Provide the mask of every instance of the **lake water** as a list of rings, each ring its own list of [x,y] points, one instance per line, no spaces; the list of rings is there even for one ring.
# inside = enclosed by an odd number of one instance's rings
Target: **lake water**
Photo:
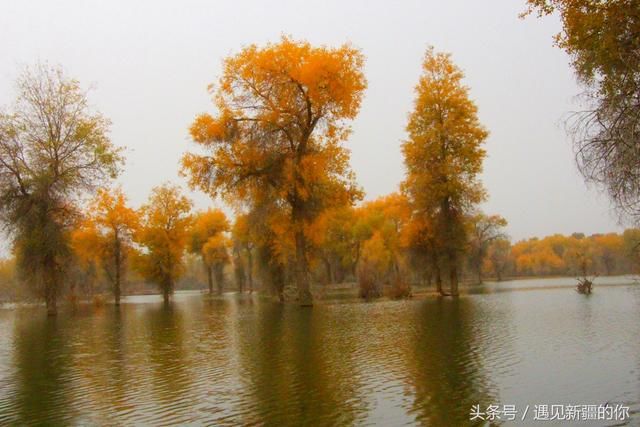
[[[488,284],[456,300],[432,298],[405,301],[351,302],[322,302],[311,309],[282,305],[254,296],[230,294],[212,300],[199,293],[178,293],[170,307],[164,307],[158,296],[127,297],[119,311],[108,305],[100,309],[85,307],[74,313],[64,310],[57,319],[46,319],[43,307],[0,308],[0,424],[118,425],[122,424],[307,425],[468,425],[472,405],[515,405],[520,416],[528,404],[532,409],[524,424],[532,425],[535,404],[622,404],[630,407],[630,425],[640,425],[640,287],[626,277],[598,278],[592,296],[579,295],[572,289],[573,279],[526,280]]]

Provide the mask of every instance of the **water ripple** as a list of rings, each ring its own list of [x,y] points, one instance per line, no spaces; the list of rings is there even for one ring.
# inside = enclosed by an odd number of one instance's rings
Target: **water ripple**
[[[416,425],[467,425],[470,405],[480,403],[563,403],[568,397],[576,403],[628,402],[638,418],[640,379],[640,345],[636,339],[640,330],[640,293],[634,288],[614,286],[596,291],[590,299],[554,289],[522,292],[499,292],[464,296],[457,300],[385,301],[362,304],[322,303],[310,310],[276,304],[256,297],[230,295],[212,300],[200,294],[179,294],[170,309],[156,301],[138,297],[115,311],[113,307],[62,314],[55,322],[45,317],[38,306],[0,311],[0,424],[161,425]]]

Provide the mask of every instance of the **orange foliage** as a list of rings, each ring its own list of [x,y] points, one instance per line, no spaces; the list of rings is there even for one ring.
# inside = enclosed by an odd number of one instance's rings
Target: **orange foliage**
[[[228,255],[226,252],[226,245],[223,233],[229,230],[230,226],[225,214],[220,209],[210,209],[203,212],[199,212],[194,215],[193,224],[190,230],[190,236],[188,246],[189,251],[194,254],[200,256],[206,269],[207,275],[209,292],[213,294],[213,268],[221,269],[228,260]],[[222,292],[222,283],[218,283],[218,291]]]
[[[366,84],[362,70],[364,59],[360,51],[346,44],[338,48],[316,47],[284,37],[279,43],[259,47],[253,44],[225,60],[223,75],[213,90],[218,116],[204,114],[197,117],[190,129],[191,137],[207,151],[206,155],[187,153],[182,160],[184,174],[189,176],[190,184],[214,196],[220,195],[235,206],[246,205],[254,206],[272,203],[280,207],[274,211],[285,216],[285,221],[270,222],[276,235],[292,234],[295,248],[296,274],[300,300],[304,304],[310,303],[307,273],[308,244],[305,232],[319,213],[333,206],[348,204],[360,196],[348,163],[348,152],[342,145],[350,131],[347,121],[356,117]]]
[[[469,99],[468,88],[462,84],[463,72],[452,62],[449,54],[437,53],[431,48],[426,53],[423,65],[423,73],[415,90],[416,97],[406,130],[409,137],[402,146],[407,173],[402,188],[408,195],[415,212],[423,226],[428,224],[435,243],[432,248],[446,258],[452,294],[457,294],[458,270],[459,258],[466,242],[464,218],[486,196],[478,178],[486,152],[480,147],[489,134],[477,119],[477,106]]]
[[[86,264],[90,262],[100,265],[112,286],[116,304],[119,304],[122,283],[126,280],[127,262],[130,254],[133,250],[132,241],[134,233],[139,229],[140,222],[139,213],[128,206],[126,197],[121,188],[110,190],[106,188],[100,188],[89,206],[86,217],[79,227],[72,234],[72,246],[79,259]]]
[[[191,222],[190,212],[192,204],[190,200],[180,193],[179,187],[165,184],[153,189],[148,202],[141,210],[143,225],[136,235],[136,241],[143,246],[145,250],[138,259],[137,267],[145,277],[159,286],[166,303],[172,293],[176,281],[184,271],[183,257],[188,239],[188,233]]]

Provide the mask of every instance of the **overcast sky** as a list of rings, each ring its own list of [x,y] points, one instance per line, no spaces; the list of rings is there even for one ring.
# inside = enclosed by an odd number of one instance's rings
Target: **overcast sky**
[[[566,54],[552,45],[552,36],[560,29],[557,18],[519,20],[518,14],[524,10],[524,0],[478,1],[244,1],[0,1],[0,104],[6,106],[12,101],[14,80],[22,67],[41,60],[60,65],[86,87],[91,86],[90,103],[112,120],[112,142],[128,147],[125,172],[119,179],[135,207],[144,202],[151,188],[167,180],[184,183],[177,173],[180,156],[191,147],[187,129],[197,113],[214,110],[205,87],[220,76],[222,59],[249,44],[276,41],[284,34],[316,44],[338,45],[349,41],[366,55],[367,92],[347,146],[352,152],[351,163],[368,200],[397,190],[404,173],[400,146],[426,46],[453,53],[453,60],[464,70],[472,98],[477,102],[481,122],[490,130],[482,179],[491,197],[482,207],[488,214],[499,213],[509,221],[508,232],[514,239],[558,233],[619,231],[608,200],[595,189],[586,187],[576,169],[571,146],[563,127],[563,116],[576,107],[574,100],[579,91]],[[192,195],[197,207],[222,206],[196,191]]]

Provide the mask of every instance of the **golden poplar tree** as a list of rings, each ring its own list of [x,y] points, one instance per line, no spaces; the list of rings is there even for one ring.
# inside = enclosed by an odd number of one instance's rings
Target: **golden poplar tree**
[[[249,292],[253,291],[254,252],[256,246],[257,234],[256,227],[250,223],[250,218],[248,214],[241,214],[236,216],[235,221],[232,227],[232,237],[234,244],[234,251],[236,255],[236,267],[241,270],[246,278],[247,284],[249,288]]]
[[[190,153],[183,158],[183,167],[192,185],[214,196],[220,195],[233,204],[261,205],[267,201],[286,211],[295,243],[294,260],[294,274],[300,305],[312,305],[308,273],[309,244],[305,229],[317,215],[329,207],[349,202],[360,195],[348,163],[349,153],[342,145],[350,131],[348,123],[358,112],[366,84],[362,70],[364,59],[360,51],[348,45],[337,48],[317,47],[284,37],[280,42],[262,47],[252,45],[225,60],[223,74],[214,90],[217,115],[203,114],[196,118],[190,130],[192,137],[205,151],[205,155]]]
[[[136,242],[143,246],[144,251],[139,257],[137,266],[141,273],[149,280],[157,284],[162,292],[165,303],[167,303],[174,290],[175,283],[184,271],[184,254],[188,239],[188,234],[191,223],[191,218],[190,214],[192,203],[186,196],[182,195],[178,187],[167,184],[154,188],[147,204],[141,208],[142,226],[136,237]]]
[[[90,249],[95,255],[112,287],[115,304],[119,306],[122,290],[122,283],[125,279],[128,257],[132,250],[133,235],[139,229],[139,213],[127,205],[127,199],[121,188],[112,189],[100,188],[89,207],[88,214],[80,230],[81,234],[96,233],[96,245]],[[82,228],[86,229],[83,233]]]
[[[195,215],[192,227],[190,231],[190,236],[188,248],[191,253],[200,256],[205,267],[207,276],[209,293],[213,295],[213,273],[221,268],[220,263],[224,263],[224,245],[221,238],[223,233],[229,230],[230,225],[224,212],[218,209],[210,209],[203,212],[199,212]],[[216,274],[218,293],[222,292],[221,276]]]
[[[448,272],[452,296],[458,294],[458,271],[460,254],[465,244],[464,216],[486,197],[478,178],[485,155],[482,144],[489,134],[477,119],[477,108],[469,97],[468,88],[462,84],[463,73],[452,61],[449,54],[435,52],[431,47],[426,53],[423,65],[423,73],[415,90],[416,97],[407,127],[408,138],[402,145],[407,174],[402,186],[414,206],[414,213],[432,225],[439,261]]]

